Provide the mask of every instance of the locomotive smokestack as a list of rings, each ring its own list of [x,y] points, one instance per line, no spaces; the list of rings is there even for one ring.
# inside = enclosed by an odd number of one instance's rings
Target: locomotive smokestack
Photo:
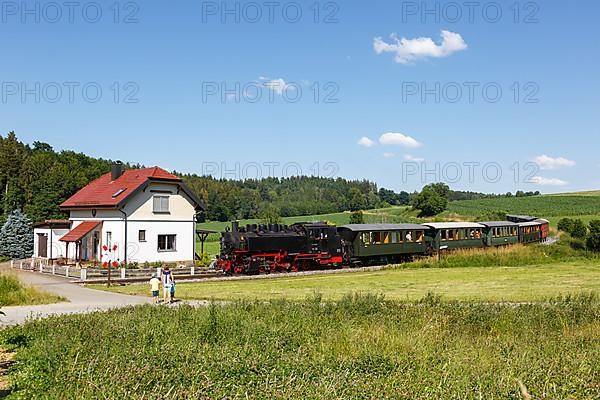
[[[237,221],[233,221],[232,224],[232,232],[238,232],[239,224],[239,222]]]

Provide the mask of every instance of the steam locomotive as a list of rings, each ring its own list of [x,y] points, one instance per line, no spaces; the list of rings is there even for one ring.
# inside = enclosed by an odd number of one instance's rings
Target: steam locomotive
[[[401,262],[447,250],[462,248],[479,248],[511,245],[519,243],[545,242],[549,233],[549,221],[529,216],[508,215],[506,221],[470,222],[453,222],[414,224],[351,224],[337,227],[324,222],[296,223],[292,225],[274,224],[249,224],[241,228],[238,222],[233,222],[231,228],[222,233],[220,254],[217,260],[217,268],[229,274],[253,274],[335,268]]]

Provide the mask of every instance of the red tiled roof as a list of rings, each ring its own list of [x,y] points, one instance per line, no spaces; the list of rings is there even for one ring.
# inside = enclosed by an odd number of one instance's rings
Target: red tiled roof
[[[87,234],[99,225],[102,221],[83,221],[73,229],[63,236],[59,241],[70,242],[76,242],[80,240]]]
[[[121,176],[114,181],[111,181],[111,173],[105,174],[90,183],[61,204],[60,207],[64,209],[86,207],[115,207],[131,194],[138,188],[151,179],[177,182],[181,182],[180,178],[158,167],[135,169],[125,170]]]

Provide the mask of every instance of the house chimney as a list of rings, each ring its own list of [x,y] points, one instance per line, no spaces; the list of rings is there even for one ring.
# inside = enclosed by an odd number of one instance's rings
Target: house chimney
[[[116,161],[112,163],[111,168],[111,180],[114,181],[120,177],[122,175],[123,171],[123,165],[121,161]]]

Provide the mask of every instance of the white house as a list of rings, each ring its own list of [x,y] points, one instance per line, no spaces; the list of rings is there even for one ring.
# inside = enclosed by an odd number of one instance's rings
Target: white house
[[[77,261],[106,261],[107,253],[103,247],[113,248],[116,244],[116,250],[110,256],[111,260],[123,263],[137,263],[161,261],[186,263],[195,261],[196,231],[195,227],[197,216],[203,209],[202,201],[176,176],[158,167],[123,170],[121,163],[114,163],[111,171],[90,183],[60,205],[61,209],[70,212],[70,230],[59,238],[59,242],[65,243],[64,256],[69,259]],[[35,228],[34,237],[44,233],[41,229]],[[41,256],[42,252],[33,253]]]
[[[46,258],[54,260],[66,257],[66,243],[59,240],[68,232],[69,232],[71,224],[69,220],[47,220],[45,221],[34,224],[34,257]]]

